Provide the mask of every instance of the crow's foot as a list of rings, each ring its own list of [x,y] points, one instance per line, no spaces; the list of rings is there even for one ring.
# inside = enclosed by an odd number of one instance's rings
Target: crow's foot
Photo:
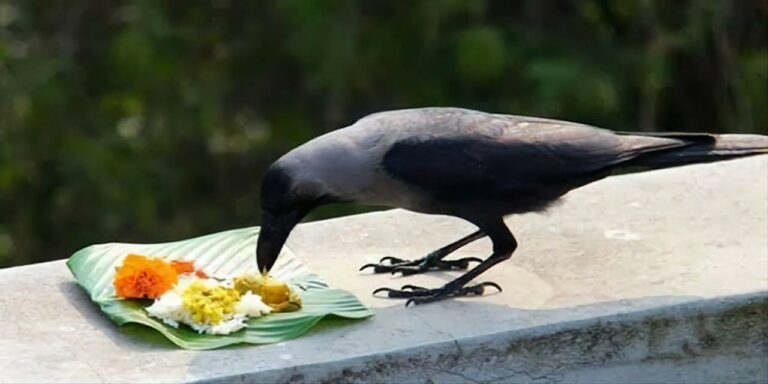
[[[464,258],[455,260],[441,260],[432,256],[428,256],[421,259],[411,261],[389,256],[382,258],[378,263],[366,264],[359,269],[361,271],[367,268],[373,268],[373,273],[400,273],[404,276],[422,273],[432,270],[463,270],[468,268],[470,262],[480,262],[483,260],[475,257]],[[385,264],[386,260],[390,262]]]
[[[382,292],[386,292],[388,298],[407,298],[406,307],[412,304],[416,305],[429,303],[453,297],[470,296],[481,296],[485,291],[486,287],[492,287],[501,292],[502,290],[500,286],[493,282],[484,282],[479,284],[470,286],[462,286],[447,284],[444,287],[436,289],[428,289],[423,287],[411,285],[405,285],[399,290],[388,288],[379,288],[374,291],[373,295]]]

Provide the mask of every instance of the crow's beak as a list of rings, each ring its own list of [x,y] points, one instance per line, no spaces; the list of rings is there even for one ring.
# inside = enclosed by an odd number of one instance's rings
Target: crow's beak
[[[304,215],[297,211],[282,212],[277,215],[265,210],[262,216],[262,225],[258,239],[257,250],[257,266],[261,272],[268,272],[274,265],[287,238],[291,231],[302,218]]]

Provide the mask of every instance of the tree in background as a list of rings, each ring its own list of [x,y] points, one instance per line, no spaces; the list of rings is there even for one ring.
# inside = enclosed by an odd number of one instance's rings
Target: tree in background
[[[61,258],[90,243],[112,241],[159,242],[258,223],[260,178],[268,165],[282,153],[312,137],[349,124],[368,113],[397,108],[428,106],[459,106],[497,112],[561,118],[619,130],[655,130],[768,133],[768,4],[764,1],[636,1],[560,0],[493,1],[473,0],[407,1],[186,1],[0,0],[0,267]],[[347,206],[321,211],[314,219],[352,212]]]

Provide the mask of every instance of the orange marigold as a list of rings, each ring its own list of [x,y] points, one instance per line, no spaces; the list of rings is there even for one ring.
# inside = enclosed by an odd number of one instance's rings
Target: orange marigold
[[[171,267],[179,274],[190,273],[194,272],[194,266],[193,262],[185,261],[172,261],[171,263]]]
[[[122,266],[118,268],[114,283],[117,295],[124,298],[146,298],[155,299],[173,287],[178,280],[178,272],[168,263],[160,259],[149,258],[135,254],[129,254],[125,259]]]
[[[189,261],[172,261],[171,266],[175,269],[178,274],[191,273],[195,273],[196,276],[202,278],[208,278],[207,274],[206,274],[201,270],[196,271],[194,267],[194,263]]]

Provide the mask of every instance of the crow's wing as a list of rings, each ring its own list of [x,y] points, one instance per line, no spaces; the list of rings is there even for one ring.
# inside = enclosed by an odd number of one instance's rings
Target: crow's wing
[[[605,130],[577,124],[550,120],[524,118],[502,115],[490,115],[488,119],[458,129],[447,135],[438,134],[408,137],[395,142],[383,158],[383,169],[392,177],[427,191],[437,198],[460,198],[490,196],[499,196],[522,191],[532,191],[549,186],[574,184],[599,178],[601,173],[612,166],[645,152],[683,145],[680,141],[663,139],[628,139]]]

